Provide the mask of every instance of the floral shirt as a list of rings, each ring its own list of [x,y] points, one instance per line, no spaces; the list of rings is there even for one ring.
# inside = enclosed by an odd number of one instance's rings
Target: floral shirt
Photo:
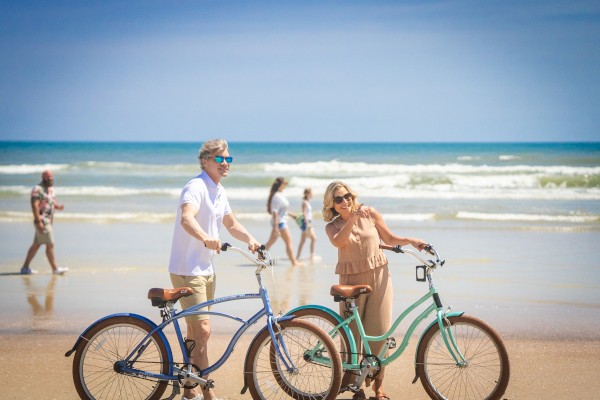
[[[32,189],[31,196],[31,201],[39,201],[39,210],[40,216],[44,223],[45,224],[52,224],[56,200],[54,195],[54,191],[52,187],[45,187],[41,185],[37,185]]]

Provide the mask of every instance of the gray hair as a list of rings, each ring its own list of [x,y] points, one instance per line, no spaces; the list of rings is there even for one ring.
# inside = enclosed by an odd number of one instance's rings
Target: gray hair
[[[217,152],[222,152],[228,149],[228,144],[226,140],[222,139],[213,139],[205,142],[200,149],[198,159],[199,159],[201,168],[204,170],[204,167],[201,160]]]

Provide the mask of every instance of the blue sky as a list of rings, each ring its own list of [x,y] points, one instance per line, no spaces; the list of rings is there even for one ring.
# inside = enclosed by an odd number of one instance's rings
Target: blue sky
[[[234,141],[596,141],[600,139],[600,7],[599,1],[556,0],[416,1],[173,1],[0,1],[0,140],[89,140],[198,141],[218,136]]]

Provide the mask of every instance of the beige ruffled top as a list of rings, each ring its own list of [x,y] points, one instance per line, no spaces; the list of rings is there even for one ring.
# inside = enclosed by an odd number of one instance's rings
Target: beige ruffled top
[[[354,225],[350,234],[349,241],[345,246],[338,248],[338,264],[337,262],[335,273],[341,275],[346,275],[360,273],[385,266],[388,262],[382,250],[379,248],[380,240],[378,232],[373,222],[368,218],[362,217]],[[344,226],[346,222],[339,218],[337,218],[328,224],[335,228],[334,234],[340,231]]]

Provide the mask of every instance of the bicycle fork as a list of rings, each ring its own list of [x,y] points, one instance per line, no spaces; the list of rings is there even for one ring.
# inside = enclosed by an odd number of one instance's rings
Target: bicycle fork
[[[280,327],[276,320],[271,323],[271,321],[268,321],[268,327],[271,338],[274,344],[277,355],[282,362],[286,370],[290,373],[294,373],[298,371],[298,368],[295,366],[287,348],[285,341],[282,336],[281,328]],[[276,326],[276,330],[272,327]]]
[[[441,334],[445,344],[450,354],[456,363],[457,366],[462,368],[468,366],[468,362],[458,347],[452,330],[452,326],[446,315],[446,313],[442,310],[438,310],[437,314],[437,318],[440,329]]]
[[[427,274],[427,278],[430,289],[434,293],[432,294],[436,307],[437,305],[437,315],[436,313],[437,320],[443,340],[450,354],[458,367],[465,367],[469,364],[458,347],[455,339],[451,324],[447,316],[447,313],[443,310],[443,306],[440,297],[435,288],[431,275]],[[448,311],[450,311],[450,307],[448,307]]]

